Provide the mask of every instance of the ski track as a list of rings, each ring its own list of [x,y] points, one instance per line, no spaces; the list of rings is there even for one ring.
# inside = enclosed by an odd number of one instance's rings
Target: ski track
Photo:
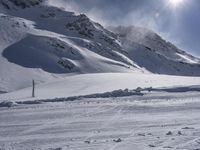
[[[110,98],[84,98],[77,101],[59,102],[30,105],[21,105],[9,108],[0,108],[0,149],[3,150],[84,150],[91,150],[95,149],[100,150],[132,150],[133,148],[139,150],[147,150],[151,149],[162,150],[166,149],[197,150],[200,146],[200,129],[199,125],[200,121],[200,104],[199,100],[200,92],[173,93],[156,92],[142,96],[134,96]],[[167,135],[170,130],[171,134]],[[121,141],[116,142],[119,138]]]

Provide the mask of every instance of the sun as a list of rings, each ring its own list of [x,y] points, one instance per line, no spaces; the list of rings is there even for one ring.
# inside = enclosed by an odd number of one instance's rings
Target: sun
[[[184,4],[184,0],[169,0],[169,2],[173,7],[177,7],[181,5],[183,2]]]

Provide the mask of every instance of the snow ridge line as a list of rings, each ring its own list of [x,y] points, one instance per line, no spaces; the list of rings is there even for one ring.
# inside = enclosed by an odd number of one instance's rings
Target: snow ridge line
[[[63,98],[45,99],[38,100],[16,101],[17,102],[9,101],[4,101],[0,103],[0,107],[10,107],[23,104],[39,104],[47,102],[60,102],[71,101],[80,100],[86,98],[105,98],[118,97],[139,96],[143,96],[149,92],[165,92],[172,93],[191,92],[200,92],[200,86],[189,86],[187,87],[180,87],[162,88],[151,88],[153,87],[146,88],[142,88],[138,87],[137,89],[131,90],[127,89],[121,90],[123,89],[116,90],[109,92],[102,93],[98,93],[87,95],[74,96],[70,97]]]
[[[87,98],[102,98],[119,97],[132,96],[134,95],[139,96],[143,96],[144,94],[140,92],[139,87],[138,90],[127,90],[129,89],[122,90],[122,89],[109,92],[102,93],[98,93],[87,95],[74,96],[70,97],[62,98],[46,99],[36,100],[18,101],[15,101],[15,102],[7,100],[0,103],[0,107],[10,107],[23,104],[39,104],[47,102],[58,102],[73,101],[82,99]]]

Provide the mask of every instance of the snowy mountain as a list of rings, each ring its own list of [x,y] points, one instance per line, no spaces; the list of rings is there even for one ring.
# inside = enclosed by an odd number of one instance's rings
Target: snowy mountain
[[[148,29],[132,26],[126,27],[120,26],[118,27],[109,27],[109,29],[118,34],[120,40],[122,44],[122,48],[126,50],[129,54],[129,58],[133,60],[140,66],[145,68],[151,72],[156,73],[163,74],[176,75],[197,76],[199,75],[200,67],[200,59],[193,56],[179,49],[174,45],[172,43],[168,42],[163,39],[159,35]]]
[[[181,50],[152,31],[142,28],[132,26],[128,27],[111,27],[107,29],[92,20],[83,14],[78,15],[72,12],[67,12],[60,8],[49,6],[45,0],[0,0],[0,150],[103,150],[149,150],[164,150],[169,149],[192,150],[199,150],[200,144],[200,104],[199,100],[200,94],[200,59],[193,56]],[[31,84],[33,79],[35,80],[34,97],[32,95],[32,88]]]
[[[72,12],[67,12],[60,8],[49,6],[44,0],[0,0],[0,61],[0,91],[10,91],[30,86],[32,79],[35,79],[38,83],[50,81],[70,75],[85,73],[106,73],[110,72],[133,73],[154,73],[174,75],[200,76],[200,60],[180,50],[170,43],[164,41],[161,37],[149,30],[140,28],[132,27],[125,28],[125,27],[112,28],[113,33],[99,24],[93,21],[83,14],[77,15]],[[142,37],[144,32],[149,33]]]

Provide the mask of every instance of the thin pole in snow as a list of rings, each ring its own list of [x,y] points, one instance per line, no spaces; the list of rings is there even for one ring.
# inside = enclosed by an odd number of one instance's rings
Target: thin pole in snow
[[[32,97],[35,97],[35,82],[36,81],[32,80]]]

